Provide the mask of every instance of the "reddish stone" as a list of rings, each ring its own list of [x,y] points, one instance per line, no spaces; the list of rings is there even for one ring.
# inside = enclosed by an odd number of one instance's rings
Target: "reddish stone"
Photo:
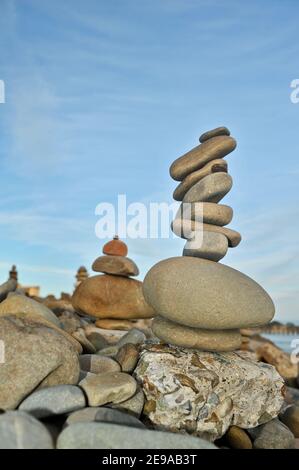
[[[120,240],[119,240],[118,236],[115,236],[114,238],[103,246],[103,253],[107,255],[121,256],[125,257],[128,253],[128,249],[126,244]]]

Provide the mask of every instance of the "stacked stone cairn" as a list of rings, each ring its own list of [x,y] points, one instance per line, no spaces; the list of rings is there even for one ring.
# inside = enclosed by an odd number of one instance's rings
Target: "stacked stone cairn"
[[[87,269],[83,266],[80,266],[77,272],[76,277],[75,288],[82,282],[86,279],[88,278],[88,273]]]
[[[241,344],[240,328],[259,327],[266,324],[273,318],[275,309],[271,299],[261,286],[244,274],[223,264],[218,263],[225,255],[229,247],[235,247],[240,243],[241,234],[224,226],[232,221],[233,211],[228,205],[218,204],[232,187],[232,178],[227,172],[227,163],[223,158],[235,149],[237,143],[225,126],[201,134],[199,145],[173,162],[170,168],[170,176],[180,182],[174,192],[174,198],[183,202],[172,224],[172,229],[175,234],[187,240],[183,252],[183,256],[163,260],[151,268],[144,281],[143,289],[146,301],[152,306],[158,316],[154,319],[152,327],[154,334],[164,342],[184,347],[212,351],[230,351],[238,349]]]
[[[145,302],[142,290],[142,282],[130,277],[139,275],[139,270],[134,261],[127,257],[128,250],[127,245],[115,235],[114,239],[105,244],[103,248],[103,256],[98,257],[93,263],[92,270],[102,274],[94,276],[91,276],[82,282],[76,289],[72,298],[72,304],[75,310],[79,313],[91,316],[97,318],[96,326],[103,329],[120,330],[129,330],[132,326],[131,321],[135,319],[145,319],[154,317],[154,312],[150,306]]]

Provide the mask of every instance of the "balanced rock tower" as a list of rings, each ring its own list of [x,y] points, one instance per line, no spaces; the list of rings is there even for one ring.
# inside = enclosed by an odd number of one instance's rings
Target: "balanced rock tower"
[[[89,277],[81,282],[74,292],[72,299],[72,305],[77,312],[97,318],[96,326],[109,329],[125,329],[129,320],[136,319],[152,318],[155,314],[153,310],[145,301],[142,290],[142,282],[131,278],[131,276],[136,276],[140,273],[137,266],[131,259],[127,257],[128,250],[127,245],[115,235],[114,239],[105,244],[103,248],[103,256],[98,257],[93,263],[92,270],[102,274]]]
[[[187,240],[183,252],[183,256],[166,259],[153,266],[144,279],[143,290],[146,301],[152,306],[158,316],[154,320],[152,326],[154,334],[164,342],[183,347],[209,351],[231,351],[239,348],[241,344],[240,328],[260,327],[272,320],[275,310],[272,300],[262,287],[246,275],[224,264],[218,263],[225,255],[229,247],[235,247],[241,242],[241,234],[224,226],[232,221],[233,211],[228,205],[218,204],[232,187],[232,178],[227,172],[227,163],[223,158],[235,149],[236,143],[225,126],[201,134],[199,145],[172,163],[170,173],[173,179],[181,181],[174,192],[174,199],[182,201],[182,205],[172,224],[174,233]]]

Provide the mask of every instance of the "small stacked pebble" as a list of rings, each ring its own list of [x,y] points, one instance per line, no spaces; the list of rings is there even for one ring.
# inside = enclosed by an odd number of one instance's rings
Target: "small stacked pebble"
[[[98,257],[92,264],[92,270],[102,274],[90,277],[83,281],[76,289],[73,295],[72,300],[73,307],[77,312],[97,318],[96,326],[100,328],[112,330],[129,330],[133,325],[132,320],[137,319],[152,318],[154,315],[152,308],[145,302],[142,291],[142,282],[130,277],[139,275],[139,270],[134,261],[127,257],[128,251],[127,245],[116,236],[103,246],[103,256]]]
[[[236,247],[242,238],[239,232],[223,227],[231,221],[233,212],[229,206],[217,204],[232,188],[232,178],[227,172],[227,163],[222,159],[236,148],[236,142],[226,127],[220,127],[200,135],[201,144],[173,162],[170,168],[170,173],[173,179],[181,181],[174,193],[174,198],[183,201],[180,210],[172,224],[174,233],[187,240],[182,257],[166,259],[153,266],[146,276],[143,287],[145,299],[153,308],[158,316],[154,319],[152,327],[154,334],[166,343],[184,347],[210,351],[233,351],[241,346],[240,328],[259,327],[267,323],[273,318],[275,309],[272,300],[262,287],[244,274],[218,262],[226,254],[228,247]]]

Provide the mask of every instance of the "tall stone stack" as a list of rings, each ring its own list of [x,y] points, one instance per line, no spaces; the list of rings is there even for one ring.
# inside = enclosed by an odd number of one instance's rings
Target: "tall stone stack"
[[[174,192],[174,199],[183,201],[172,225],[172,229],[176,235],[187,239],[183,254],[185,256],[192,256],[217,261],[224,257],[229,247],[235,247],[240,243],[241,237],[239,232],[223,227],[232,221],[233,211],[228,205],[218,204],[221,200],[230,190],[232,186],[232,178],[227,172],[227,162],[222,159],[236,148],[236,141],[230,135],[229,130],[225,127],[221,127],[205,133],[200,138],[201,144],[171,164],[170,173],[175,180],[182,180]]]
[[[243,273],[218,262],[225,256],[229,247],[236,247],[241,242],[241,234],[224,226],[232,220],[233,212],[230,207],[219,203],[232,187],[232,178],[227,172],[227,163],[223,158],[235,149],[236,143],[226,127],[220,127],[202,134],[199,145],[173,162],[170,168],[171,177],[180,182],[174,192],[174,198],[183,202],[171,228],[178,236],[187,239],[183,252],[183,256],[166,259],[153,266],[147,274],[144,281],[143,290],[146,301],[152,306],[158,316],[154,319],[152,327],[154,334],[163,341],[178,346],[210,351],[231,351],[239,348],[241,341],[240,328],[260,327],[273,319],[275,308],[271,299],[261,286]]]
[[[116,236],[110,241],[103,246],[103,256],[98,257],[93,263],[92,270],[100,274],[89,277],[81,283],[76,289],[72,298],[72,303],[75,310],[80,313],[95,317],[97,326],[101,328],[123,330],[128,329],[130,325],[130,320],[152,318],[154,314],[153,310],[145,301],[142,290],[142,282],[131,277],[139,275],[139,270],[134,261],[127,257],[128,250],[127,245]]]

